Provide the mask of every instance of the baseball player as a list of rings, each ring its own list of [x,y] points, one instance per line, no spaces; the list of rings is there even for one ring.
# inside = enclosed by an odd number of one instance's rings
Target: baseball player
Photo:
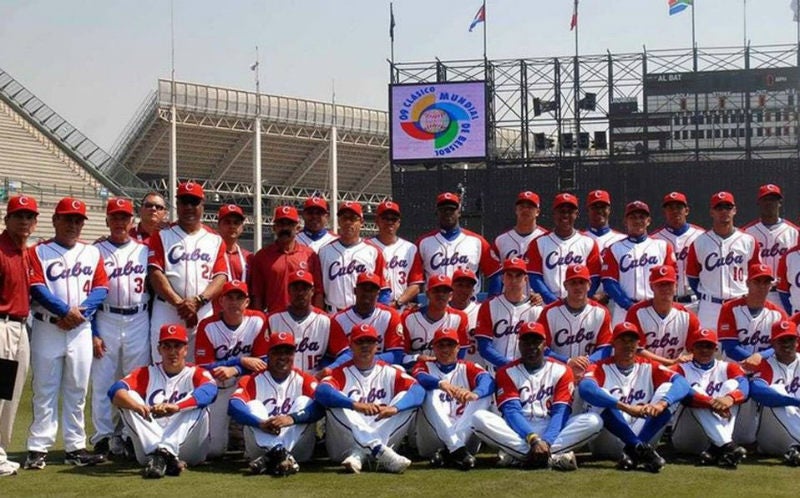
[[[348,473],[359,473],[368,460],[374,460],[388,472],[402,473],[412,462],[395,452],[393,448],[405,435],[412,423],[416,410],[423,402],[425,391],[413,378],[394,367],[376,359],[379,338],[376,329],[366,323],[354,328],[349,337],[353,359],[334,369],[330,376],[325,377],[317,388],[315,399],[327,408],[326,448],[331,459],[340,463]]]
[[[148,192],[141,200],[138,213],[140,221],[135,227],[131,227],[129,231],[130,237],[135,239],[141,243],[147,245],[151,235],[159,230],[168,226],[167,219],[168,212],[165,200],[162,195],[156,192]]]
[[[488,242],[480,235],[469,230],[461,228],[459,223],[461,205],[459,196],[453,193],[447,192],[438,195],[436,199],[436,210],[439,228],[420,237],[417,241],[418,252],[415,265],[422,270],[426,279],[430,279],[434,275],[445,275],[451,278],[458,268],[467,268],[489,280],[488,289],[490,296],[499,294],[501,285],[499,275],[500,266],[497,255],[493,252]],[[480,292],[480,283],[476,283],[475,293]]]
[[[632,323],[642,332],[644,340],[640,345],[641,349],[639,353],[642,357],[655,361],[666,366],[670,366],[690,361],[692,358],[690,349],[686,347],[688,337],[700,329],[699,319],[682,305],[674,301],[677,283],[677,274],[675,268],[669,265],[651,267],[649,280],[653,298],[636,304],[628,310],[625,321]]]
[[[92,390],[92,417],[95,433],[91,439],[96,453],[104,454],[113,453],[118,455],[122,453],[121,421],[118,412],[114,410],[106,394],[115,380],[125,376],[136,368],[150,363],[149,315],[147,311],[150,298],[146,284],[148,249],[146,245],[130,237],[128,230],[133,218],[133,204],[129,199],[112,198],[107,201],[106,214],[106,224],[111,234],[103,241],[95,244],[103,259],[108,281],[108,296],[92,320],[94,358],[91,367]]]
[[[386,266],[386,273],[391,292],[391,299],[390,304],[397,309],[403,309],[411,302],[415,300],[425,279],[419,266],[413,264],[417,251],[416,245],[397,236],[401,218],[400,207],[396,202],[386,200],[378,205],[377,210],[376,224],[378,225],[378,235],[367,240],[381,250]]]
[[[604,190],[593,190],[587,194],[586,203],[588,214],[589,226],[585,233],[597,242],[599,251],[602,252],[613,243],[625,238],[625,234],[612,229],[609,224],[611,209],[611,201],[610,194]]]
[[[454,273],[452,280],[453,290],[453,294],[449,304],[452,308],[466,313],[468,320],[468,324],[467,329],[469,341],[469,346],[464,360],[476,363],[481,363],[482,359],[478,352],[475,331],[480,305],[474,297],[474,289],[478,279],[474,272],[468,269],[457,269]]]
[[[267,316],[267,333],[259,336],[253,344],[252,357],[262,357],[268,355],[269,345],[269,331],[289,332],[293,335],[296,345],[293,357],[295,368],[313,375],[321,373],[323,358],[329,348],[331,318],[320,309],[312,306],[312,296],[315,290],[313,275],[305,270],[297,270],[288,277],[289,299],[289,306],[284,310],[271,313]]]
[[[686,265],[690,244],[705,231],[696,225],[691,224],[687,221],[690,210],[686,196],[680,192],[670,192],[663,197],[662,204],[662,211],[666,220],[666,225],[652,233],[653,238],[665,240],[671,245],[676,259],[677,269],[677,287],[675,300],[693,313],[697,312],[698,303],[697,298],[689,285],[686,273]]]
[[[4,219],[5,228],[0,236],[0,298],[0,359],[16,363],[16,376],[10,400],[0,398],[0,477],[16,474],[20,465],[7,459],[6,449],[10,446],[13,427],[17,410],[27,376],[30,353],[27,319],[30,311],[30,297],[28,281],[29,262],[26,254],[28,238],[36,228],[38,213],[38,206],[35,198],[25,195],[16,195],[9,198]],[[3,375],[7,380],[10,373],[3,369]]]
[[[460,342],[460,347],[457,355],[459,359],[464,359],[469,345],[468,330],[468,318],[466,314],[449,306],[453,291],[451,278],[445,275],[432,275],[428,280],[426,287],[426,294],[428,298],[428,304],[417,309],[405,313],[402,318],[406,354],[401,363],[410,370],[417,361],[426,361],[434,359],[431,344],[436,330],[444,328],[452,328],[458,331]]]
[[[178,222],[161,230],[151,237],[148,263],[150,280],[157,297],[154,301],[151,317],[151,347],[152,361],[156,364],[159,360],[157,343],[158,333],[162,324],[183,322],[189,332],[189,361],[194,361],[196,327],[198,322],[212,313],[212,302],[218,295],[227,278],[227,267],[225,259],[225,244],[221,237],[202,224],[204,193],[202,186],[191,181],[179,184],[177,191]]]
[[[248,309],[248,288],[244,282],[235,280],[226,282],[219,297],[221,312],[203,319],[197,327],[196,342],[196,363],[211,373],[217,384],[218,392],[216,399],[209,407],[210,434],[208,448],[208,456],[213,458],[222,456],[228,446],[229,423],[228,410],[228,403],[236,385],[236,379],[242,372],[243,368],[252,371],[264,370],[265,366],[263,362],[251,355],[256,338],[265,334],[267,329],[267,320],[263,313]]]
[[[481,440],[500,449],[498,465],[506,466],[520,463],[533,468],[544,467],[567,471],[577,469],[577,464],[573,450],[585,444],[599,434],[603,426],[602,421],[596,413],[585,413],[570,418],[574,382],[571,369],[559,362],[545,357],[544,352],[547,345],[546,333],[540,323],[526,322],[519,329],[519,358],[499,369],[497,373],[496,400],[501,416],[486,410],[477,411],[473,417],[473,430]]]
[[[33,302],[32,313],[34,319],[31,334],[31,363],[33,371],[33,421],[30,427],[27,445],[29,451],[24,467],[28,469],[43,469],[46,465],[47,452],[55,442],[58,426],[58,403],[61,396],[64,446],[66,451],[65,463],[78,466],[93,465],[104,461],[104,455],[91,455],[85,448],[84,408],[89,382],[92,357],[92,334],[90,320],[108,293],[108,280],[100,251],[95,247],[79,240],[86,217],[86,206],[82,201],[67,197],[58,201],[53,218],[55,237],[29,249],[28,256],[31,266],[30,291]]]
[[[546,234],[547,230],[537,225],[537,221],[540,211],[540,199],[537,193],[529,191],[523,191],[518,194],[515,206],[516,223],[514,227],[502,233],[495,238],[492,249],[502,262],[513,257],[525,258],[531,241],[541,235]]]
[[[518,329],[523,323],[536,321],[542,310],[542,306],[534,305],[526,298],[525,294],[528,284],[527,266],[525,261],[518,257],[513,257],[504,261],[502,269],[503,289],[502,294],[482,303],[478,315],[475,333],[480,355],[486,362],[496,368],[501,367],[510,362],[519,355],[518,340]]]
[[[591,365],[578,386],[582,399],[593,407],[591,411],[599,413],[603,420],[604,432],[589,445],[595,455],[606,455],[619,458],[617,468],[621,470],[632,470],[640,465],[646,470],[657,474],[665,464],[664,459],[658,454],[653,446],[676,409],[675,405],[690,393],[690,387],[683,377],[665,367],[636,355],[638,345],[643,339],[642,334],[633,323],[623,322],[615,326],[612,334],[613,356]]]
[[[567,295],[563,285],[566,270],[570,264],[582,264],[589,269],[592,281],[589,295],[594,295],[600,280],[601,263],[599,249],[595,240],[575,229],[575,224],[578,214],[578,199],[570,193],[559,193],[553,201],[553,212],[554,226],[551,232],[541,236],[531,242],[527,257],[531,288],[541,295],[545,303],[549,304]]]
[[[771,330],[771,342],[776,355],[761,363],[750,383],[750,397],[762,406],[760,423],[757,434],[758,450],[770,455],[783,455],[783,459],[786,464],[793,467],[800,466],[800,400],[800,377],[797,328],[794,322],[785,320],[774,324]]]
[[[322,276],[325,304],[330,312],[340,311],[354,304],[355,298],[351,290],[355,287],[358,274],[368,272],[374,273],[380,277],[381,292],[378,301],[388,305],[391,293],[385,278],[385,261],[380,249],[359,237],[363,221],[363,210],[358,202],[346,201],[341,204],[337,213],[340,230],[339,238],[322,247],[318,251]]]
[[[462,470],[471,470],[475,465],[475,458],[473,454],[477,447],[471,431],[472,416],[477,410],[488,409],[495,389],[494,381],[490,374],[478,365],[457,359],[459,348],[459,337],[456,329],[438,329],[434,335],[432,345],[435,361],[420,361],[414,366],[413,375],[426,392],[420,416],[417,420],[416,440],[419,454],[429,459],[432,467],[441,467],[449,463]]]
[[[778,185],[770,184],[760,186],[757,201],[760,218],[743,227],[743,231],[753,236],[758,244],[761,261],[772,269],[774,275],[779,275],[778,271],[780,259],[787,254],[789,250],[795,247],[798,242],[798,227],[792,223],[780,217],[780,212],[782,205],[783,197],[781,189]],[[782,306],[778,290],[775,286],[770,292],[769,299],[774,305]]]
[[[251,473],[260,474],[267,473],[278,476],[294,474],[299,471],[299,463],[311,459],[315,440],[314,423],[324,416],[324,408],[312,399],[318,383],[313,376],[293,366],[296,347],[295,339],[291,332],[275,332],[270,335],[269,341],[267,371],[241,378],[229,403],[229,412],[234,419],[245,427],[245,454],[250,461],[249,466]]]
[[[121,410],[121,415],[132,438],[137,462],[143,466],[143,478],[160,478],[165,475],[178,476],[186,465],[197,465],[205,460],[208,448],[209,420],[207,408],[217,396],[217,388],[211,374],[203,368],[187,364],[189,338],[186,328],[180,324],[164,324],[159,331],[158,346],[162,362],[138,368],[112,386],[107,394],[114,405]]]
[[[747,398],[749,391],[749,383],[742,369],[735,363],[714,359],[718,344],[716,331],[708,329],[700,329],[692,332],[687,339],[687,348],[693,355],[692,361],[672,366],[673,370],[686,378],[691,387],[691,395],[684,400],[685,406],[681,407],[676,414],[671,441],[673,446],[678,452],[699,454],[699,465],[718,465],[725,468],[736,468],[739,462],[746,457],[747,451],[733,442],[733,432],[737,417],[738,407]]]
[[[278,312],[289,306],[289,280],[291,275],[298,271],[308,272],[315,283],[313,299],[314,306],[323,307],[323,289],[318,257],[313,249],[297,241],[297,229],[299,221],[297,210],[292,206],[283,205],[275,208],[273,219],[273,230],[275,237],[275,242],[261,249],[253,256],[251,268],[249,286],[251,293],[251,308],[273,312]]]
[[[217,216],[217,231],[225,243],[226,249],[224,256],[228,269],[228,280],[235,280],[247,282],[250,275],[250,270],[253,253],[239,246],[239,239],[244,229],[245,216],[243,210],[238,206],[234,204],[226,204],[219,208]]]
[[[329,209],[327,201],[323,198],[318,196],[313,196],[306,199],[302,213],[304,224],[303,228],[297,235],[297,242],[311,248],[314,252],[318,252],[321,247],[336,239],[338,236],[327,229],[329,221]]]
[[[754,263],[760,263],[758,245],[753,237],[737,229],[734,225],[734,218],[736,211],[734,196],[730,192],[721,191],[712,195],[710,212],[712,220],[712,228],[697,237],[690,247],[686,265],[686,273],[691,287],[699,299],[698,316],[702,327],[714,329],[717,325],[720,310],[724,301],[744,295],[747,291],[746,283],[748,266]],[[724,335],[721,329],[719,334]]]
[[[648,237],[647,230],[651,222],[649,205],[641,201],[634,201],[626,205],[625,214],[627,237],[609,245],[603,253],[602,281],[604,290],[613,300],[615,304],[612,316],[612,326],[624,320],[626,312],[636,302],[652,298],[653,294],[648,281],[651,268],[661,265],[676,266],[675,260],[671,245],[665,241]]]
[[[776,275],[777,279],[777,287],[783,308],[788,314],[793,315],[800,312],[800,244],[789,250],[785,255],[780,258]]]

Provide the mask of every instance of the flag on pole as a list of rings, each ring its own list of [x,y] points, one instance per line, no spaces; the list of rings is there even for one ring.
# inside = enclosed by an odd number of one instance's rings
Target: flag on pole
[[[574,30],[577,26],[578,22],[578,1],[576,0],[574,3],[574,8],[570,24],[570,31]]]
[[[478,10],[469,28],[469,32],[472,32],[475,27],[480,23],[485,21],[485,2]]]
[[[395,18],[393,12],[393,5],[390,1],[390,23],[389,32],[391,40],[394,41],[394,29],[396,25],[395,20]]]
[[[793,12],[793,21],[796,22],[800,22],[800,0],[791,0],[791,2],[790,6]]]
[[[693,4],[693,0],[668,0],[669,12],[670,16],[677,14],[683,11]]]

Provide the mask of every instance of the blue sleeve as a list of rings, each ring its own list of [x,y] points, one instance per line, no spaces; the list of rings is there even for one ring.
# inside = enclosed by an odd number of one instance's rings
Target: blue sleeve
[[[91,322],[91,326],[92,336],[95,337],[100,337],[99,329],[98,328],[97,323],[96,316],[93,316]]]
[[[243,367],[241,367],[241,359],[237,355],[237,357],[226,359],[228,360],[221,360],[215,361],[211,363],[200,365],[198,365],[202,367],[207,370],[210,370],[220,366],[227,367],[236,367],[238,371],[239,369],[240,375],[243,370]]]
[[[424,400],[426,391],[422,386],[416,383],[410,387],[406,393],[398,402],[393,405],[399,411],[403,411],[421,406]]]
[[[779,295],[782,304],[787,314],[792,315],[792,311],[793,309],[790,298],[790,294],[779,290]]]
[[[549,304],[557,300],[558,298],[547,286],[544,281],[543,276],[538,274],[534,274],[530,273],[529,276],[529,280],[531,288],[537,293],[541,295],[543,300],[545,304]]]
[[[104,287],[99,287],[91,290],[86,299],[79,305],[86,308],[82,313],[84,317],[91,318],[96,313],[97,309],[105,299],[108,294],[108,289]]]
[[[582,379],[578,386],[579,393],[582,399],[593,406],[604,408],[615,408],[618,402],[618,400],[601,388],[595,380],[591,379]]]
[[[457,359],[462,360],[466,359],[466,356],[469,349],[469,346],[461,346],[457,354]]]
[[[571,407],[565,403],[557,403],[550,409],[550,420],[544,433],[540,437],[551,446],[565,426],[571,413]]]
[[[204,408],[214,402],[217,396],[218,390],[217,386],[214,383],[208,382],[195,389],[192,393],[192,395],[195,399],[198,408]]]
[[[313,400],[303,409],[297,412],[291,413],[289,414],[295,423],[296,424],[308,424],[316,422],[324,417],[325,413],[325,409],[323,405]]]
[[[695,295],[699,296],[698,285],[699,287],[699,277],[695,277],[687,276],[688,281],[691,288]]]
[[[478,395],[479,399],[490,395],[494,393],[496,388],[495,382],[492,376],[487,372],[483,372],[477,376],[476,385],[472,392]]]
[[[601,281],[601,280],[600,276],[592,276],[591,279],[591,283],[588,296],[594,296],[596,293],[600,285]]]
[[[607,358],[611,356],[613,352],[613,345],[605,345],[597,348],[589,357],[589,362],[595,363],[603,359]]]
[[[624,292],[620,285],[616,280],[609,278],[602,279],[603,289],[616,304],[626,310],[632,306],[633,302],[629,296]]]
[[[381,289],[377,300],[380,303],[386,305],[390,305],[392,296],[391,289]]]
[[[352,359],[352,351],[348,348],[338,355],[335,360],[326,367],[332,369],[337,367],[346,362]]]
[[[441,380],[426,372],[420,372],[415,375],[415,378],[420,385],[425,389],[429,391],[432,390],[437,389],[440,381]]]
[[[800,400],[791,396],[784,395],[774,390],[762,379],[758,378],[750,382],[750,389],[749,393],[752,399],[765,406],[771,407],[794,406],[800,406]]]
[[[243,400],[237,398],[233,398],[229,400],[228,413],[234,420],[240,424],[257,428],[262,420],[251,412],[247,405]]]
[[[66,303],[56,296],[44,285],[33,285],[30,289],[31,298],[42,305],[49,312],[58,317],[63,317],[68,313],[69,307]]]
[[[342,393],[326,383],[320,383],[315,392],[314,399],[327,408],[342,408],[353,409],[353,401]]]
[[[682,400],[690,394],[692,390],[687,380],[682,376],[678,374],[674,374],[671,379],[672,384],[670,388],[664,396],[664,401],[671,405]]]
[[[393,349],[395,350],[386,351],[377,355],[377,359],[393,365],[401,365],[404,357],[404,353],[402,349]]]
[[[523,415],[521,404],[518,399],[513,399],[507,401],[500,406],[500,410],[504,419],[512,430],[523,439],[526,439],[529,434],[535,432],[533,427],[528,419]]]
[[[121,380],[118,380],[111,386],[107,393],[108,398],[113,401],[115,394],[120,390],[128,390],[128,386]]]
[[[742,393],[745,398],[749,397],[750,387],[750,383],[746,376],[740,376],[736,378],[738,385],[738,390]]]
[[[740,345],[737,339],[726,339],[724,338],[720,340],[722,347],[722,349],[727,356],[735,361],[741,361],[749,357],[750,353]]]
[[[501,367],[508,363],[510,360],[502,355],[494,348],[492,339],[478,335],[477,339],[478,343],[478,350],[481,357],[496,367]]]
[[[568,356],[557,353],[548,347],[545,350],[545,356],[551,358],[555,359],[561,362],[566,364],[569,360],[570,359]]]
[[[503,284],[502,281],[502,272],[497,272],[489,278],[487,289],[489,296],[496,296],[502,293]]]

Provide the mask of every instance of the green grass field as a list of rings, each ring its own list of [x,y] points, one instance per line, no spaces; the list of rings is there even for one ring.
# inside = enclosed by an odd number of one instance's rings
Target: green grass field
[[[477,469],[467,473],[446,469],[430,470],[425,462],[417,462],[403,475],[376,473],[342,474],[337,466],[324,461],[302,465],[300,474],[282,479],[265,476],[249,476],[245,460],[234,458],[189,469],[179,477],[167,477],[155,481],[142,479],[137,464],[112,462],[95,467],[77,468],[63,465],[63,450],[59,436],[58,448],[50,452],[47,468],[42,471],[20,471],[17,476],[0,478],[0,497],[63,497],[118,496],[122,497],[165,496],[249,496],[255,494],[275,496],[366,496],[441,497],[448,496],[525,496],[538,495],[567,496],[671,497],[722,496],[797,496],[800,470],[785,467],[776,459],[750,458],[735,471],[696,467],[688,461],[671,458],[668,451],[662,452],[671,462],[660,474],[615,471],[612,462],[579,460],[581,468],[577,472],[567,473],[492,468],[493,457],[488,454],[480,456]],[[25,457],[25,440],[31,417],[30,392],[29,388],[20,406],[10,456],[21,464]]]

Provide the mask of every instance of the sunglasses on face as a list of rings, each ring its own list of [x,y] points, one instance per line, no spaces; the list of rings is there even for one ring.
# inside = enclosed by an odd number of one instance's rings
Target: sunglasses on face
[[[144,204],[143,202],[143,208],[148,209],[154,209],[157,211],[162,211],[166,209],[166,206],[154,203],[149,202],[145,202]]]
[[[187,196],[183,196],[185,197],[178,197],[178,202],[182,204],[194,206],[198,206],[202,201],[203,200],[197,197]]]
[[[397,217],[381,217],[382,220],[388,223],[397,223],[399,220],[399,218]]]

